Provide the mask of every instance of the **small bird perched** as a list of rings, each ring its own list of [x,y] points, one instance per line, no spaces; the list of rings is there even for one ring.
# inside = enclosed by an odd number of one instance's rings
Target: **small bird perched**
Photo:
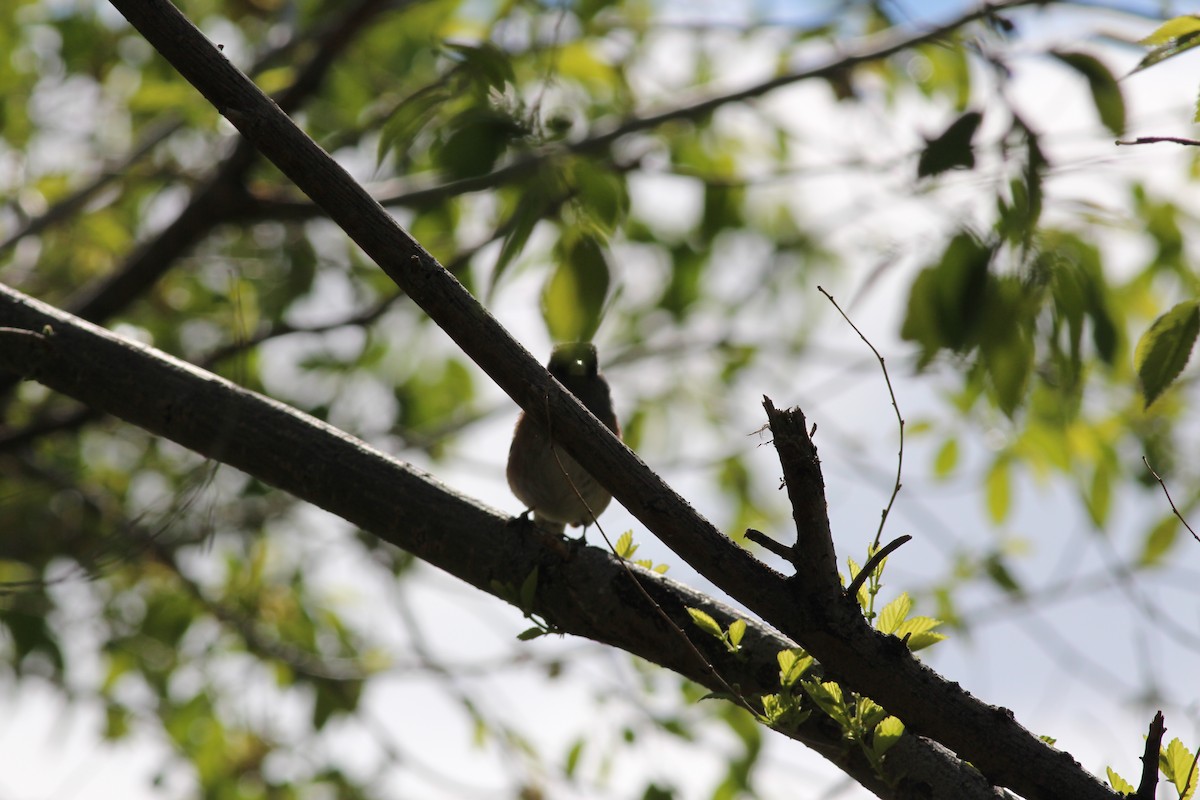
[[[587,527],[608,505],[612,496],[560,446],[551,442],[549,431],[522,412],[515,429],[506,471],[508,483],[515,496],[532,511],[535,524],[547,531],[562,533],[567,524]],[[547,366],[548,371],[590,411],[620,437],[620,427],[614,413],[608,383],[598,369],[596,349],[590,342],[560,344],[554,348]]]

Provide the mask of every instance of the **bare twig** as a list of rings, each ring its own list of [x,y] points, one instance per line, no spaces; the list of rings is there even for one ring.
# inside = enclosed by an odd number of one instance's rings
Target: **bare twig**
[[[1160,136],[1150,136],[1148,137],[1139,137],[1133,140],[1118,140],[1114,143],[1118,146],[1127,146],[1160,143],[1174,143],[1186,146],[1200,146],[1200,140],[1193,139],[1182,137]]]
[[[1197,541],[1200,542],[1200,538],[1195,531],[1188,523],[1176,506],[1163,479],[1159,475],[1150,465],[1147,457],[1143,455],[1143,462],[1162,489],[1174,514]]]
[[[791,548],[771,538],[762,532],[752,528],[747,528],[745,532],[745,538],[761,546],[770,552],[790,562],[794,556]]]
[[[587,511],[609,550],[616,559],[643,598],[663,621],[677,636],[703,669],[711,675],[717,684],[721,686],[731,699],[755,716],[760,715],[746,697],[726,680],[675,620],[653,598],[642,584],[625,557],[618,552],[600,523],[590,505],[568,473],[560,458],[558,448],[552,446],[551,451],[560,470],[577,498]]]
[[[1197,763],[1200,763],[1200,748],[1198,748],[1196,753],[1189,768],[1188,776],[1183,787],[1180,791],[1179,795],[1182,799],[1189,797],[1189,790],[1192,785],[1192,779],[1196,774]]]
[[[896,475],[892,493],[886,506],[882,512],[880,522],[871,547],[878,549],[882,532],[902,485],[901,481],[903,461],[905,421],[902,417],[884,358],[875,347],[841,308],[831,294],[819,285],[818,290],[825,296],[874,354],[881,368],[898,423],[899,433],[899,443]],[[861,574],[869,572],[865,568]]]

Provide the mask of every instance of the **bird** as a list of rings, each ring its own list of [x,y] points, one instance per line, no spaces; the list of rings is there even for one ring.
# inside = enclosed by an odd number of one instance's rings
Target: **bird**
[[[566,525],[587,528],[611,502],[611,495],[561,446],[552,442],[547,428],[522,411],[516,424],[507,462],[506,477],[513,494],[529,509],[537,526],[549,532],[563,534]],[[614,411],[608,382],[598,369],[596,347],[590,342],[574,342],[555,346],[547,364],[548,371],[594,415],[620,438],[620,427]]]

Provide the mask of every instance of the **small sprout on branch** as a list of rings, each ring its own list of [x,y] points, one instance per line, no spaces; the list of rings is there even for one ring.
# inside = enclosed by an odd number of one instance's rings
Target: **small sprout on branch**
[[[763,723],[778,729],[784,730],[795,727],[807,720],[812,711],[804,708],[801,696],[797,696],[794,689],[815,662],[813,658],[800,648],[778,651],[777,658],[780,668],[780,693],[761,696],[762,710],[760,719]]]
[[[720,640],[730,654],[738,654],[741,649],[741,642],[746,630],[746,622],[741,619],[734,620],[727,629],[723,630],[720,625],[712,616],[700,609],[690,607],[686,609],[694,622],[702,631]]]
[[[1187,800],[1194,797],[1197,783],[1197,760],[1200,755],[1200,750],[1194,756],[1179,738],[1175,738],[1159,753],[1159,769],[1165,779],[1173,784],[1181,800]]]
[[[1117,773],[1110,767],[1106,768],[1108,781],[1113,790],[1122,795],[1134,795],[1137,789]]]
[[[666,564],[655,565],[652,559],[642,559],[634,560],[633,556],[640,546],[633,542],[632,529],[621,534],[613,548],[614,554],[625,560],[631,561],[636,565],[660,574],[665,574],[670,567]]]
[[[789,688],[795,685],[807,672],[814,665],[815,660],[802,649],[781,650],[776,656],[780,667],[780,683],[782,687]]]
[[[528,641],[549,634],[562,634],[563,631],[533,611],[538,581],[538,567],[535,566],[523,581],[519,589],[510,583],[492,580],[491,587],[497,596],[520,609],[525,618],[533,622],[534,626],[521,632],[517,638],[522,641]]]

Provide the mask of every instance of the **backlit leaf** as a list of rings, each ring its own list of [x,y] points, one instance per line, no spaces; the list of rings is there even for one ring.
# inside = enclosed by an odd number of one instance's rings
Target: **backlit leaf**
[[[956,168],[974,168],[975,160],[973,140],[982,120],[982,114],[977,111],[968,111],[960,116],[939,136],[928,140],[919,158],[917,174],[918,178],[932,176]]]
[[[1111,72],[1101,61],[1090,55],[1074,52],[1053,51],[1052,55],[1079,73],[1087,80],[1093,101],[1101,121],[1114,136],[1121,136],[1125,130],[1126,117],[1125,104],[1119,85]]]
[[[1200,329],[1200,302],[1191,300],[1179,304],[1158,318],[1140,339],[1135,350],[1134,365],[1140,379],[1147,409],[1178,376],[1186,365]]]

